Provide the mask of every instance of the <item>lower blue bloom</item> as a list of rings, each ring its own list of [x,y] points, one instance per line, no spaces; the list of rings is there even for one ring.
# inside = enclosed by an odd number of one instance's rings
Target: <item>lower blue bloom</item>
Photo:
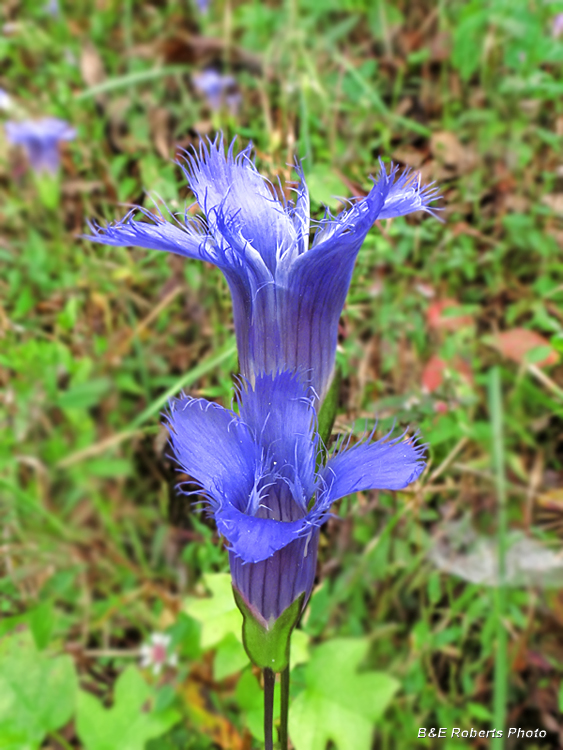
[[[423,449],[412,437],[385,438],[373,442],[372,436],[351,447],[343,446],[318,465],[320,442],[316,429],[316,416],[311,388],[297,375],[287,372],[259,375],[252,386],[243,379],[238,394],[240,415],[203,399],[184,397],[172,401],[168,418],[171,441],[178,464],[199,487],[228,547],[233,584],[257,619],[268,626],[303,593],[308,600],[314,583],[320,525],[326,520],[335,501],[355,491],[373,489],[400,490],[416,479],[424,468]]]
[[[46,118],[35,121],[5,122],[5,130],[8,141],[13,144],[22,145],[30,165],[35,172],[48,172],[52,174],[56,173],[60,164],[59,143],[64,140],[71,140],[75,138],[76,132],[69,124],[62,120],[55,118]]]

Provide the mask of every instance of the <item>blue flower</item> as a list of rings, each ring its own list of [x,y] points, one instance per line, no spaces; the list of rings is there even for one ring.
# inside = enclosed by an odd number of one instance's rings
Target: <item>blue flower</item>
[[[63,140],[71,140],[75,138],[76,132],[69,124],[62,120],[55,118],[45,118],[37,121],[5,122],[5,130],[8,141],[13,144],[17,144],[22,146],[33,170],[39,173],[45,171],[52,174],[56,173],[60,163],[59,142]]]
[[[54,17],[58,17],[60,15],[60,11],[59,0],[47,0],[47,1],[44,7],[44,11],[50,15]]]
[[[299,182],[294,188],[295,200],[288,200],[260,175],[251,159],[251,145],[235,156],[233,142],[225,155],[223,140],[219,137],[212,143],[202,143],[199,152],[187,153],[180,164],[206,220],[169,212],[167,217],[140,209],[149,222],[134,220],[132,211],[121,221],[107,226],[91,225],[93,240],[110,245],[152,248],[208,261],[218,266],[226,277],[232,297],[241,374],[252,383],[258,374],[297,369],[305,373],[321,402],[328,389],[334,370],[338,323],[348,290],[356,257],[367,233],[376,219],[391,218],[419,210],[434,213],[429,205],[437,196],[437,188],[421,187],[420,176],[408,171],[399,176],[393,166],[388,174],[383,166],[369,194],[363,199],[350,202],[349,208],[336,217],[327,213],[323,220],[310,220],[309,195],[301,168],[296,166]]]
[[[171,401],[168,423],[171,442],[177,462],[199,487],[228,547],[233,583],[255,616],[266,625],[274,620],[304,592],[306,602],[311,592],[315,575],[319,529],[330,513],[331,504],[354,491],[373,489],[400,490],[416,479],[424,468],[423,449],[412,437],[385,438],[373,442],[373,434],[354,446],[342,445],[318,467],[320,441],[316,429],[314,398],[310,387],[293,372],[257,375],[253,386],[241,379],[238,393],[240,415],[203,399],[184,397]]]
[[[208,69],[203,71],[193,73],[192,78],[195,87],[197,91],[205,95],[210,108],[215,111],[219,111],[225,102],[234,114],[240,102],[240,95],[235,91],[236,85],[235,79],[229,75],[223,75],[212,69]]]

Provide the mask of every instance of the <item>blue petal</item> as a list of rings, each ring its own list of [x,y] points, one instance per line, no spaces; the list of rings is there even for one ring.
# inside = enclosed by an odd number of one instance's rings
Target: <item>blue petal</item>
[[[289,269],[282,259],[276,274],[276,291],[277,323],[280,339],[278,345],[280,356],[286,367],[300,368],[310,373],[311,385],[322,402],[330,385],[334,368],[339,320],[349,287],[356,258],[365,237],[383,206],[385,198],[385,183],[377,183],[365,199],[357,202],[342,216],[336,219],[330,218],[322,222],[312,247],[294,260]]]
[[[286,521],[304,515],[315,490],[315,466],[318,450],[318,437],[315,432],[316,416],[313,406],[313,394],[300,375],[286,371],[274,374],[263,374],[257,377],[253,387],[242,380],[240,394],[240,410],[241,418],[254,434],[255,441],[267,456],[271,470],[277,477],[277,485],[283,484],[276,492],[268,493],[275,496],[278,507],[269,514]]]
[[[225,506],[235,506],[244,509],[255,491],[255,477],[260,468],[260,454],[249,429],[234,413],[212,402],[186,397],[171,402],[167,418],[170,431],[170,439],[176,459],[183,470],[193,478],[205,491],[215,512]]]
[[[334,501],[354,492],[375,489],[399,490],[404,488],[419,477],[425,466],[424,456],[426,448],[418,444],[415,438],[402,435],[391,440],[388,436],[370,443],[371,435],[364,441],[348,449],[342,448],[332,456],[320,473],[326,485],[324,492],[320,493],[315,510],[322,513],[326,511]]]
[[[234,140],[225,155],[223,137],[218,137],[214,142],[201,143],[199,153],[185,153],[184,163],[179,162],[211,229],[215,228],[219,215],[224,217],[222,234],[229,243],[238,234],[258,252],[271,271],[275,270],[277,258],[295,244],[296,232],[284,206],[275,195],[273,189],[257,170],[250,157],[252,144],[234,156]]]
[[[123,247],[132,246],[170,252],[190,258],[205,260],[220,266],[229,265],[229,259],[219,252],[212,240],[206,233],[201,223],[186,214],[181,222],[169,210],[167,219],[159,210],[155,213],[141,207],[136,207],[121,220],[104,226],[90,222],[89,227],[92,233],[82,237],[102,244]],[[151,221],[138,221],[132,218],[137,210]]]
[[[297,235],[297,243],[296,247],[297,255],[307,251],[309,243],[310,221],[310,198],[302,167],[300,163],[296,160],[294,167],[299,179],[296,187],[291,188],[296,194],[296,202],[288,201],[286,208],[289,217],[292,221]]]
[[[314,528],[305,536],[295,539],[268,558],[256,563],[247,563],[233,552],[229,553],[230,565],[233,583],[255,614],[261,618],[265,627],[272,620],[276,620],[286,608],[292,604],[301,594],[305,593],[304,607],[311,594],[315,579],[319,530]]]
[[[396,179],[398,168],[392,165],[388,177],[382,162],[381,164],[381,177],[386,176],[389,184],[389,188],[383,208],[378,218],[385,219],[401,216],[420,210],[424,211],[438,218],[436,212],[440,208],[433,208],[428,205],[440,197],[439,190],[431,184],[426,186],[421,186],[421,174],[407,169]]]
[[[228,541],[230,550],[246,562],[253,563],[265,560],[303,534],[306,529],[312,528],[306,518],[290,522],[248,515],[233,507],[226,505],[215,513],[215,519],[219,533]]]

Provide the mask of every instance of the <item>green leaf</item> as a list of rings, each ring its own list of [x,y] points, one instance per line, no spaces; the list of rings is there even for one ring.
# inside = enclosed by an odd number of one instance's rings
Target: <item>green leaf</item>
[[[34,750],[40,746],[47,734],[64,726],[70,719],[74,710],[78,685],[73,661],[69,655],[51,657],[37,649],[28,630],[4,637],[0,641],[0,747],[4,750]]]
[[[233,674],[240,672],[248,663],[248,657],[242,644],[239,637],[232,633],[228,633],[217,647],[215,657],[213,664],[213,676],[215,681],[220,681]]]
[[[467,710],[471,717],[477,720],[490,723],[494,721],[494,717],[491,711],[481,704],[473,702],[468,702],[467,706]]]
[[[214,648],[229,634],[234,634],[241,642],[242,618],[233,597],[230,574],[220,574],[207,574],[203,576],[203,583],[212,596],[205,598],[188,597],[185,601],[185,612],[201,623],[202,627],[200,646],[204,649]]]
[[[301,614],[305,593],[301,594],[275,621],[265,624],[256,617],[234,586],[233,591],[237,604],[243,615],[243,643],[249,657],[254,664],[262,669],[267,668],[271,669],[275,672],[282,672],[287,666],[289,662],[290,642],[291,634]]]
[[[30,611],[28,615],[30,628],[37,648],[42,650],[48,645],[55,622],[55,615],[52,601],[45,601],[37,607]]]
[[[230,574],[208,573],[203,576],[204,585],[211,595],[205,598],[189,597],[184,602],[185,613],[201,625],[200,646],[202,650],[217,649],[213,669],[214,679],[219,681],[243,669],[248,662],[247,653],[243,647],[243,618],[235,602]],[[306,662],[309,657],[308,650],[309,636],[301,631],[294,631],[291,635],[291,665]]]
[[[310,658],[309,646],[310,640],[309,635],[302,630],[298,629],[294,629],[291,636],[291,641],[290,664],[291,667],[308,662]]]
[[[289,712],[289,730],[296,750],[324,750],[331,739],[339,750],[370,750],[372,743],[373,724],[380,718],[399,686],[398,680],[383,672],[357,672],[358,667],[365,658],[369,645],[368,640],[336,639],[323,644],[316,649],[305,669],[306,688],[294,701]]]
[[[346,197],[349,193],[348,189],[342,181],[332,170],[329,164],[316,164],[306,175],[307,183],[312,201],[317,203],[324,204],[332,209],[337,209],[340,204],[339,197]]]
[[[340,369],[336,368],[334,373],[333,380],[319,412],[318,423],[318,432],[325,446],[327,446],[330,437],[336,416],[337,411],[340,387],[342,377]]]
[[[131,665],[120,675],[115,685],[113,706],[107,710],[101,702],[89,693],[83,691],[79,692],[76,724],[77,732],[86,750],[115,750],[117,737],[120,750],[144,750],[147,741],[165,734],[181,718],[179,712],[171,708],[159,712],[151,711],[155,695],[142,677],[138,668]]]
[[[88,409],[97,405],[104,395],[107,393],[111,386],[111,381],[107,378],[103,377],[74,385],[68,390],[61,392],[58,397],[57,402],[58,406],[64,409],[74,409],[81,410]]]

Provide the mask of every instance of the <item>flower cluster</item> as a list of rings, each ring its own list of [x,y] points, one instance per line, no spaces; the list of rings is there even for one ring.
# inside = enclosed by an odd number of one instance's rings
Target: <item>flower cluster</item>
[[[241,375],[237,391],[238,413],[201,399],[182,397],[173,401],[167,418],[173,450],[180,467],[198,486],[227,544],[234,586],[246,609],[267,631],[300,596],[305,604],[313,587],[320,527],[336,500],[359,489],[402,489],[419,476],[424,466],[423,451],[414,438],[405,435],[374,441],[372,433],[356,445],[341,444],[326,459],[318,432],[318,414],[334,374],[338,322],[347,294],[356,257],[368,231],[377,219],[391,218],[420,210],[433,213],[430,203],[438,196],[436,188],[421,185],[419,175],[382,167],[367,197],[354,201],[338,217],[327,213],[321,221],[311,220],[307,186],[299,164],[295,167],[299,181],[291,186],[295,200],[289,200],[260,175],[251,158],[251,146],[235,154],[233,142],[226,153],[222,137],[184,155],[179,163],[206,219],[142,209],[139,221],[131,212],[123,220],[106,226],[92,225],[90,239],[107,245],[149,247],[211,262],[222,270],[231,291]]]

